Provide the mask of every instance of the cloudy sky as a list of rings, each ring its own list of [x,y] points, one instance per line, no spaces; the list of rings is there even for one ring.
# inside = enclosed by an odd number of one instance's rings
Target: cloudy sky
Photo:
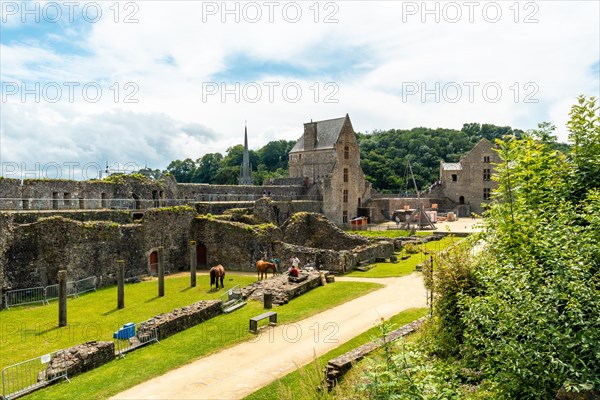
[[[598,1],[472,1],[445,2],[431,1],[239,2],[165,1],[29,2],[1,1],[0,73],[1,86],[0,153],[4,177],[56,175],[58,165],[64,178],[71,171],[86,169],[85,178],[95,175],[95,166],[133,165],[164,169],[172,159],[197,158],[208,152],[225,152],[228,147],[242,142],[245,120],[248,126],[250,148],[257,149],[273,139],[295,140],[301,135],[304,122],[350,115],[356,131],[365,132],[381,129],[409,129],[417,126],[459,128],[468,121],[532,129],[541,121],[552,121],[558,128],[559,139],[567,141],[566,123],[570,106],[580,94],[599,96],[600,54],[600,10]]]

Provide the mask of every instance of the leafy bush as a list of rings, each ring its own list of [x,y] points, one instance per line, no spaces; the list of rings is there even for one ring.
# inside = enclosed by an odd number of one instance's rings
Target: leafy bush
[[[600,117],[595,98],[581,98],[572,109],[569,127],[572,146],[567,154],[558,152],[547,131],[531,131],[519,138],[508,136],[497,142],[502,162],[497,166],[495,178],[499,186],[487,211],[485,230],[475,238],[473,254],[458,247],[452,252],[435,259],[433,269],[425,267],[426,286],[435,292],[434,314],[428,331],[414,348],[408,347],[367,371],[364,387],[371,398],[454,398],[543,399],[554,398],[561,387],[567,391],[600,390],[600,202]]]
[[[499,188],[489,209],[487,229],[482,236],[486,246],[473,271],[479,289],[458,292],[456,305],[460,321],[455,328],[463,330],[461,351],[467,364],[480,366],[487,377],[497,382],[499,397],[528,399],[553,398],[564,383],[600,387],[600,343],[599,248],[600,229],[598,213],[600,207],[598,179],[581,179],[588,174],[590,165],[595,167],[596,177],[600,172],[598,161],[600,157],[600,120],[594,98],[588,100],[580,99],[579,105],[574,107],[570,124],[574,145],[568,157],[555,151],[532,134],[520,140],[509,138],[498,142],[502,163],[496,168]],[[583,156],[590,162],[584,166],[578,160]]]
[[[407,254],[417,254],[421,252],[421,244],[415,243],[406,243],[403,247],[403,248]]]

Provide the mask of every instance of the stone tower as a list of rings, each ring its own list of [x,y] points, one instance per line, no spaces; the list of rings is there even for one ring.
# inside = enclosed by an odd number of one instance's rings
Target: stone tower
[[[249,158],[248,144],[247,133],[247,126],[245,126],[244,150],[242,163],[240,173],[239,185],[253,185],[253,180],[251,174],[251,166]]]
[[[289,154],[289,178],[303,178],[305,182],[316,184],[319,193],[322,197],[323,204],[322,209],[325,216],[337,224],[348,224],[350,220],[358,215],[363,203],[371,198],[371,184],[365,180],[364,174],[360,165],[360,156],[357,138],[348,114],[344,117],[320,121],[304,123],[304,132]]]

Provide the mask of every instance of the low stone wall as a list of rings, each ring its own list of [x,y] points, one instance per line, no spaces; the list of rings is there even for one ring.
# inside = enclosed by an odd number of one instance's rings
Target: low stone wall
[[[411,236],[392,238],[382,236],[373,238],[371,239],[380,243],[385,242],[389,242],[393,243],[395,251],[399,251],[408,243],[427,243],[433,241],[441,240],[445,236],[451,235],[463,237],[467,236],[470,234],[442,233],[437,233],[437,232],[432,235],[428,236]]]
[[[342,355],[328,361],[325,372],[325,378],[328,384],[328,389],[331,390],[337,383],[340,378],[351,369],[353,365],[375,350],[381,347],[384,343],[388,343],[396,340],[418,330],[421,325],[425,320],[425,316],[393,331],[384,337],[367,343],[352,350]]]
[[[279,275],[250,284],[242,289],[242,296],[247,299],[263,301],[263,296],[265,292],[271,293],[273,297],[272,304],[280,305],[288,303],[291,300],[321,285],[321,281],[319,271],[309,272],[306,280],[299,282],[289,282],[287,274]],[[321,271],[327,275],[328,271]]]
[[[350,271],[356,262],[349,251],[339,251],[300,246],[282,242],[274,242],[274,253],[281,261],[281,267],[287,270],[292,266],[289,261],[293,256],[297,256],[300,260],[300,265],[313,264],[318,268],[336,273],[344,273]]]
[[[349,234],[343,231],[321,214],[315,213],[302,212],[294,214],[282,227],[283,235],[283,242],[309,247],[316,247],[324,249],[338,250],[347,250],[360,245],[364,245],[370,243],[369,239],[359,235]]]
[[[380,242],[373,244],[365,246],[360,246],[353,249],[352,252],[354,256],[356,264],[354,266],[359,263],[366,260],[370,262],[375,262],[376,258],[388,258],[394,254],[394,244],[389,241],[380,241]]]
[[[138,332],[148,331],[156,328],[158,339],[161,340],[174,334],[190,328],[223,313],[221,311],[221,300],[204,300],[192,304],[188,306],[176,309],[168,313],[160,314],[143,322],[138,325]]]
[[[62,374],[63,368],[66,367],[69,378],[82,373],[101,366],[115,359],[114,342],[110,341],[89,341],[66,349],[64,353],[60,353],[51,360],[46,369],[46,375],[49,379]]]

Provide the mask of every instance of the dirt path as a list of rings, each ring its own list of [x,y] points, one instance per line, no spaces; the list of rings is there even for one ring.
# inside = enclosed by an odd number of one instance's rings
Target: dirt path
[[[321,355],[374,326],[380,318],[388,318],[406,309],[414,307],[424,307],[426,303],[426,294],[420,273],[398,278],[369,279],[365,278],[338,278],[338,280],[356,280],[383,283],[386,287],[311,317],[291,324],[281,325],[263,330],[256,338],[196,361],[138,385],[113,397],[117,399],[239,399],[251,393],[313,360],[315,356]]]

